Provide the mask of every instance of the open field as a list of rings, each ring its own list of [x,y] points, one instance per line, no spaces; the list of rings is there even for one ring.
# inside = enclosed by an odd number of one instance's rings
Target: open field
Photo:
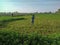
[[[11,16],[0,16],[0,31],[10,31],[14,32],[15,31],[19,33],[20,34],[30,36],[28,35],[32,36],[31,35],[34,37],[34,36],[39,35],[44,36],[42,37],[46,36],[44,37],[48,36],[48,38],[50,38],[54,39],[60,37],[60,16],[59,14],[35,14],[35,20],[33,21],[35,21],[33,25],[31,22],[32,18],[31,20],[32,16],[32,15],[16,16],[18,17],[14,16],[13,17]],[[55,45],[59,44],[60,45],[60,38],[59,39],[59,43],[58,43]],[[51,44],[46,44],[46,45],[50,45]],[[54,43],[52,44],[53,45],[54,45]],[[32,37],[29,37],[31,38],[32,38]],[[41,43],[40,45],[42,45]],[[27,44],[26,43],[26,45],[27,45]],[[33,45],[34,45],[34,44],[33,43]],[[39,45],[39,44],[38,43],[38,45]],[[43,45],[44,45],[44,44],[43,43]]]
[[[32,15],[20,16],[19,17],[4,16],[0,17],[0,21],[5,23],[6,22],[7,24],[5,24],[7,26],[3,28],[0,28],[0,29],[2,29],[2,30],[15,30],[15,31],[18,31],[22,33],[38,33],[38,34],[42,34],[42,35],[48,35],[48,34],[60,33],[59,31],[60,30],[60,15],[54,15],[54,14],[37,14],[35,15],[35,21],[33,25],[32,24],[31,21],[32,19],[31,19]],[[19,18],[24,18],[24,19],[21,19],[19,20]],[[4,22],[5,19],[5,22]],[[15,19],[13,20],[13,19]],[[7,22],[6,21],[7,21]]]

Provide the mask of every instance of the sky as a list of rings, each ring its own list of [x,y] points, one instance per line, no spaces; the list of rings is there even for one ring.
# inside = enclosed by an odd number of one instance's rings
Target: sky
[[[51,12],[49,11],[53,12],[57,11],[56,10],[60,8],[60,0],[0,0],[0,12],[15,12],[16,11],[25,13],[28,12],[26,13],[33,12]]]

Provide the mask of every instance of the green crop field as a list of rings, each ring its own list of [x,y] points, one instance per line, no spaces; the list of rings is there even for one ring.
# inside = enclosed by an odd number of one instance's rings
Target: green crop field
[[[60,30],[60,15],[55,15],[55,14],[37,14],[35,15],[35,20],[34,20],[35,21],[34,24],[32,25],[31,20],[32,20],[32,15],[19,16],[20,17],[2,16],[2,17],[0,17],[0,20],[1,22],[4,22],[5,25],[7,26],[0,28],[1,30],[14,30],[14,31],[19,31],[20,33],[29,33],[30,34],[30,33],[38,33],[38,34],[42,34],[42,35],[55,34],[55,33],[59,33],[59,30]],[[19,18],[25,18],[21,20],[18,20]],[[17,20],[13,20],[13,19],[17,19]],[[11,21],[10,21],[11,20]],[[13,21],[12,20],[13,20]],[[5,21],[5,22],[4,21]],[[7,22],[6,21],[7,21]],[[6,23],[5,22],[6,22]],[[6,23],[7,23],[7,24]],[[1,27],[1,26],[0,26]]]
[[[9,31],[14,32],[15,31],[15,32],[18,32],[20,34],[20,37],[22,34],[23,40],[22,43],[24,43],[24,44],[18,44],[18,43],[16,45],[60,45],[60,38],[59,37],[60,37],[60,15],[59,14],[49,14],[49,13],[48,14],[35,14],[34,24],[31,23],[32,20],[32,15],[24,15],[24,16],[0,16],[0,33],[1,31],[4,31],[4,32],[9,32]],[[40,42],[39,39],[40,39],[40,36],[42,37],[42,40]],[[36,40],[37,40],[37,42],[39,42],[39,43],[36,43]],[[58,40],[57,42],[56,40]],[[7,45],[4,43],[5,45]],[[14,43],[13,45],[15,45]],[[36,37],[36,40],[35,40]],[[9,44],[12,45],[12,44]],[[50,40],[50,39],[52,39]],[[55,39],[57,39],[55,40]],[[30,40],[30,42],[29,41]],[[28,43],[29,42],[29,44]],[[30,43],[32,43],[30,44]],[[25,36],[25,37],[24,37]],[[45,37],[45,38],[44,38]],[[51,40],[52,40],[52,41]],[[50,41],[50,42],[49,41]],[[54,42],[55,41],[55,42]],[[20,42],[19,42],[20,43]],[[35,43],[36,43],[36,44]]]

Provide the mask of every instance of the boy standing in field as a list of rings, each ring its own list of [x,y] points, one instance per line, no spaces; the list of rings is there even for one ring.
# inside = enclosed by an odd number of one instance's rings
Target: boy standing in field
[[[32,18],[32,24],[34,24],[34,19],[35,17],[33,13]]]

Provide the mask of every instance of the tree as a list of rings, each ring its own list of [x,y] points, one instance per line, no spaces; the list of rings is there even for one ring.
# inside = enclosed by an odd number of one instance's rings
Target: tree
[[[60,9],[59,8],[56,12],[56,13],[60,13]]]

